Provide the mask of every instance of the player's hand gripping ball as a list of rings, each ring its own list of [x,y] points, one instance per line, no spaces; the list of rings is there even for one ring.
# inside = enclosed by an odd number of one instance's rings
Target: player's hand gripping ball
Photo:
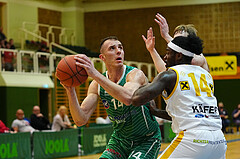
[[[76,60],[74,59],[74,55],[68,55],[70,56],[65,56],[58,64],[56,70],[56,75],[59,80],[60,80],[63,85],[74,87],[78,86],[82,84],[87,80],[88,76],[88,75],[84,68],[80,67],[76,65]]]

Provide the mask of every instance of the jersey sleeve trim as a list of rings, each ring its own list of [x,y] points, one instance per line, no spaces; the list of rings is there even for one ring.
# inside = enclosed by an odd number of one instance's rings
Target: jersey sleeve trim
[[[178,70],[173,69],[175,68],[169,68],[171,69],[176,73],[177,77],[177,78],[174,88],[169,96],[166,97],[162,96],[164,99],[165,100],[167,100],[172,96],[176,89],[178,85],[179,79],[179,75],[177,71]]]

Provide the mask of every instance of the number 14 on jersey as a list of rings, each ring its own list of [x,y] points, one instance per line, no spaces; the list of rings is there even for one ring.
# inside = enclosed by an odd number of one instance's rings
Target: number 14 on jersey
[[[123,103],[117,100],[117,105],[116,102],[116,98],[115,100],[114,98],[110,101],[113,102],[114,108],[115,110],[120,107],[123,107]]]

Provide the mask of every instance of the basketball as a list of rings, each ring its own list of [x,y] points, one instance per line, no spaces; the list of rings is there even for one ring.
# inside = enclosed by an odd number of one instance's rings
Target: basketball
[[[75,87],[80,85],[86,81],[88,77],[87,73],[84,68],[80,67],[75,64],[76,62],[75,58],[74,60],[74,55],[68,55],[70,56],[65,56],[58,64],[56,70],[56,74],[57,78],[61,81],[61,83],[67,86],[70,86]]]

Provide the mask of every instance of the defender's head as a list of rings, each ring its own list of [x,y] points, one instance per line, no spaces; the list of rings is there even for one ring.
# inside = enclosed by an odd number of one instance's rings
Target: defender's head
[[[199,55],[202,53],[203,49],[203,44],[202,40],[198,37],[193,35],[190,35],[186,37],[182,36],[175,37],[172,41],[168,43],[167,51],[165,56],[164,59],[165,63],[166,61],[166,66],[169,67],[179,64],[191,64],[191,61],[194,55],[194,54]]]

